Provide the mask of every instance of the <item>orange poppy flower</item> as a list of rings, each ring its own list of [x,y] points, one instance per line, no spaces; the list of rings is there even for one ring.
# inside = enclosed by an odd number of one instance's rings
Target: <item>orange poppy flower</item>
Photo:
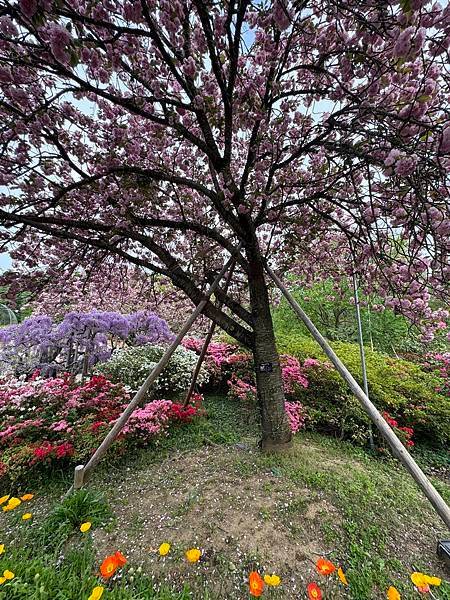
[[[310,583],[307,587],[307,591],[309,600],[322,600],[322,594],[321,590],[317,584],[315,583]]]
[[[335,565],[330,561],[326,559],[322,558],[319,558],[316,563],[316,567],[319,573],[324,576],[327,576],[333,573],[336,569]]]
[[[396,588],[392,586],[391,585],[387,591],[387,600],[401,600],[401,598],[400,594]]]
[[[249,591],[250,595],[257,597],[261,596],[263,592],[264,586],[264,581],[257,571],[252,571],[249,575]]]
[[[112,575],[113,576],[116,571],[119,567],[119,563],[115,555],[110,555],[105,558],[100,567],[100,573],[105,579],[109,579]]]
[[[120,567],[125,565],[127,562],[127,560],[121,552],[117,551],[116,552],[114,555],[115,559],[116,557],[117,562]]]

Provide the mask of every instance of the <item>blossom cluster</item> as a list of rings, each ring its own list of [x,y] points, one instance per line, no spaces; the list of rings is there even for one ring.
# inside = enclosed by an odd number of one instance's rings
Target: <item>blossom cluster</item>
[[[430,353],[426,355],[424,363],[422,365],[426,371],[436,371],[440,379],[439,385],[435,391],[444,395],[450,398],[450,352],[445,352],[443,353]]]
[[[165,352],[166,348],[158,344],[147,344],[143,346],[119,349],[114,352],[110,360],[97,366],[95,371],[103,374],[114,381],[121,382],[135,390],[139,388]],[[174,352],[166,367],[158,378],[152,391],[157,394],[172,397],[185,392],[189,386],[194,368],[197,362],[197,357],[194,352],[180,345]],[[197,383],[201,386],[207,383],[209,379],[208,369],[202,367],[199,373]]]
[[[285,401],[285,408],[288,418],[290,425],[291,430],[293,434],[297,433],[300,429],[304,427],[305,421],[305,412],[303,406],[298,402]]]
[[[168,400],[154,400],[143,407],[134,411],[122,431],[122,435],[126,436],[131,434],[136,438],[142,439],[144,443],[150,441],[155,436],[164,433],[171,421],[176,421],[189,423],[197,413],[197,409],[191,405],[184,407],[180,404],[174,403]]]
[[[205,365],[213,380],[220,381],[222,374],[222,367],[227,364],[231,364],[235,360],[238,349],[238,346],[224,342],[211,341],[208,346],[205,358]],[[196,354],[200,354],[204,344],[204,340],[200,338],[185,338],[182,342],[182,344],[186,349],[194,351]]]
[[[394,430],[405,446],[410,447],[414,447],[414,442],[412,438],[414,434],[414,429],[411,427],[403,426],[399,426],[398,420],[389,413],[384,410],[383,416],[386,421]]]

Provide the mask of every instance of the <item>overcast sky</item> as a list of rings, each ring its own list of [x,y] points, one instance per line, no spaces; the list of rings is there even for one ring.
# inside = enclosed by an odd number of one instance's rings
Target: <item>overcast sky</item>
[[[0,253],[0,273],[4,272],[6,270],[10,267],[11,263],[11,259],[8,253]]]

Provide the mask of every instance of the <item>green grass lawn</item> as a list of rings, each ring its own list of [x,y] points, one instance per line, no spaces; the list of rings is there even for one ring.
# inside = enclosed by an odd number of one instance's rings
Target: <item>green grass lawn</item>
[[[423,597],[415,591],[408,575],[415,569],[450,580],[435,552],[437,540],[449,535],[411,479],[393,459],[380,460],[351,445],[315,434],[298,433],[292,451],[282,455],[262,455],[258,450],[256,424],[235,405],[222,398],[207,399],[208,416],[177,430],[154,445],[123,457],[114,457],[114,450],[94,474],[87,493],[83,491],[58,504],[62,494],[70,484],[71,473],[48,474],[12,490],[0,490],[0,494],[34,492],[36,497],[25,506],[34,515],[30,521],[21,520],[22,507],[0,515],[4,552],[0,557],[0,573],[9,568],[16,576],[0,586],[0,600],[87,600],[94,586],[102,583],[97,571],[104,557],[120,549],[129,561],[105,586],[104,599],[243,599],[249,597],[246,579],[250,570],[279,574],[283,581],[280,587],[265,590],[264,595],[273,598],[306,598],[306,584],[316,580],[325,591],[325,580],[315,572],[315,561],[322,555],[343,567],[350,584],[346,589],[334,581],[324,598],[383,599],[390,584],[396,586],[405,600]],[[183,553],[189,547],[200,547],[204,555],[199,563],[188,564]],[[450,585],[446,583],[432,590],[435,598],[450,600]],[[440,492],[450,502],[450,486],[439,479],[433,479]],[[171,552],[163,559],[156,550],[165,541],[171,542]],[[94,524],[88,534],[80,534],[79,523],[88,520]]]

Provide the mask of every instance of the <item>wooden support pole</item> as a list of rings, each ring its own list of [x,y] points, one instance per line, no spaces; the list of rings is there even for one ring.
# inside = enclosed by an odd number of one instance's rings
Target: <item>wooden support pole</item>
[[[183,405],[183,407],[187,407],[195,387],[199,373],[215,330],[216,324],[212,320],[209,330],[205,339],[199,356],[192,376],[190,386],[185,398]],[[236,261],[234,260],[230,267],[223,290],[224,294],[226,294],[234,272]],[[223,302],[217,302],[217,308],[222,309]]]
[[[403,445],[399,439],[367,396],[334,351],[290,293],[276,274],[266,265],[267,272],[285,297],[296,314],[304,323],[314,338],[322,348],[339,373],[347,383],[372,421],[390,446],[394,454],[401,462],[421,489],[445,524],[450,530],[450,508]]]
[[[74,473],[74,477],[73,490],[77,490],[82,488],[84,483],[84,465],[77,465],[75,468]]]
[[[192,376],[189,388],[183,403],[183,407],[187,407],[194,391],[198,376],[209,346],[209,344],[213,336],[215,329],[216,324],[213,321],[210,326],[209,330],[205,339]]]
[[[205,293],[203,298],[192,313],[185,322],[175,339],[165,352],[157,364],[148,376],[133,398],[124,410],[102,442],[86,464],[83,471],[83,484],[85,484],[92,471],[104,456],[134,411],[143,400],[147,392],[159,376],[169,361],[172,355],[198,316],[203,310],[207,303],[210,297],[214,292],[224,275],[235,259],[235,255],[240,249],[242,245],[241,243],[235,252],[226,263],[209,288]]]

